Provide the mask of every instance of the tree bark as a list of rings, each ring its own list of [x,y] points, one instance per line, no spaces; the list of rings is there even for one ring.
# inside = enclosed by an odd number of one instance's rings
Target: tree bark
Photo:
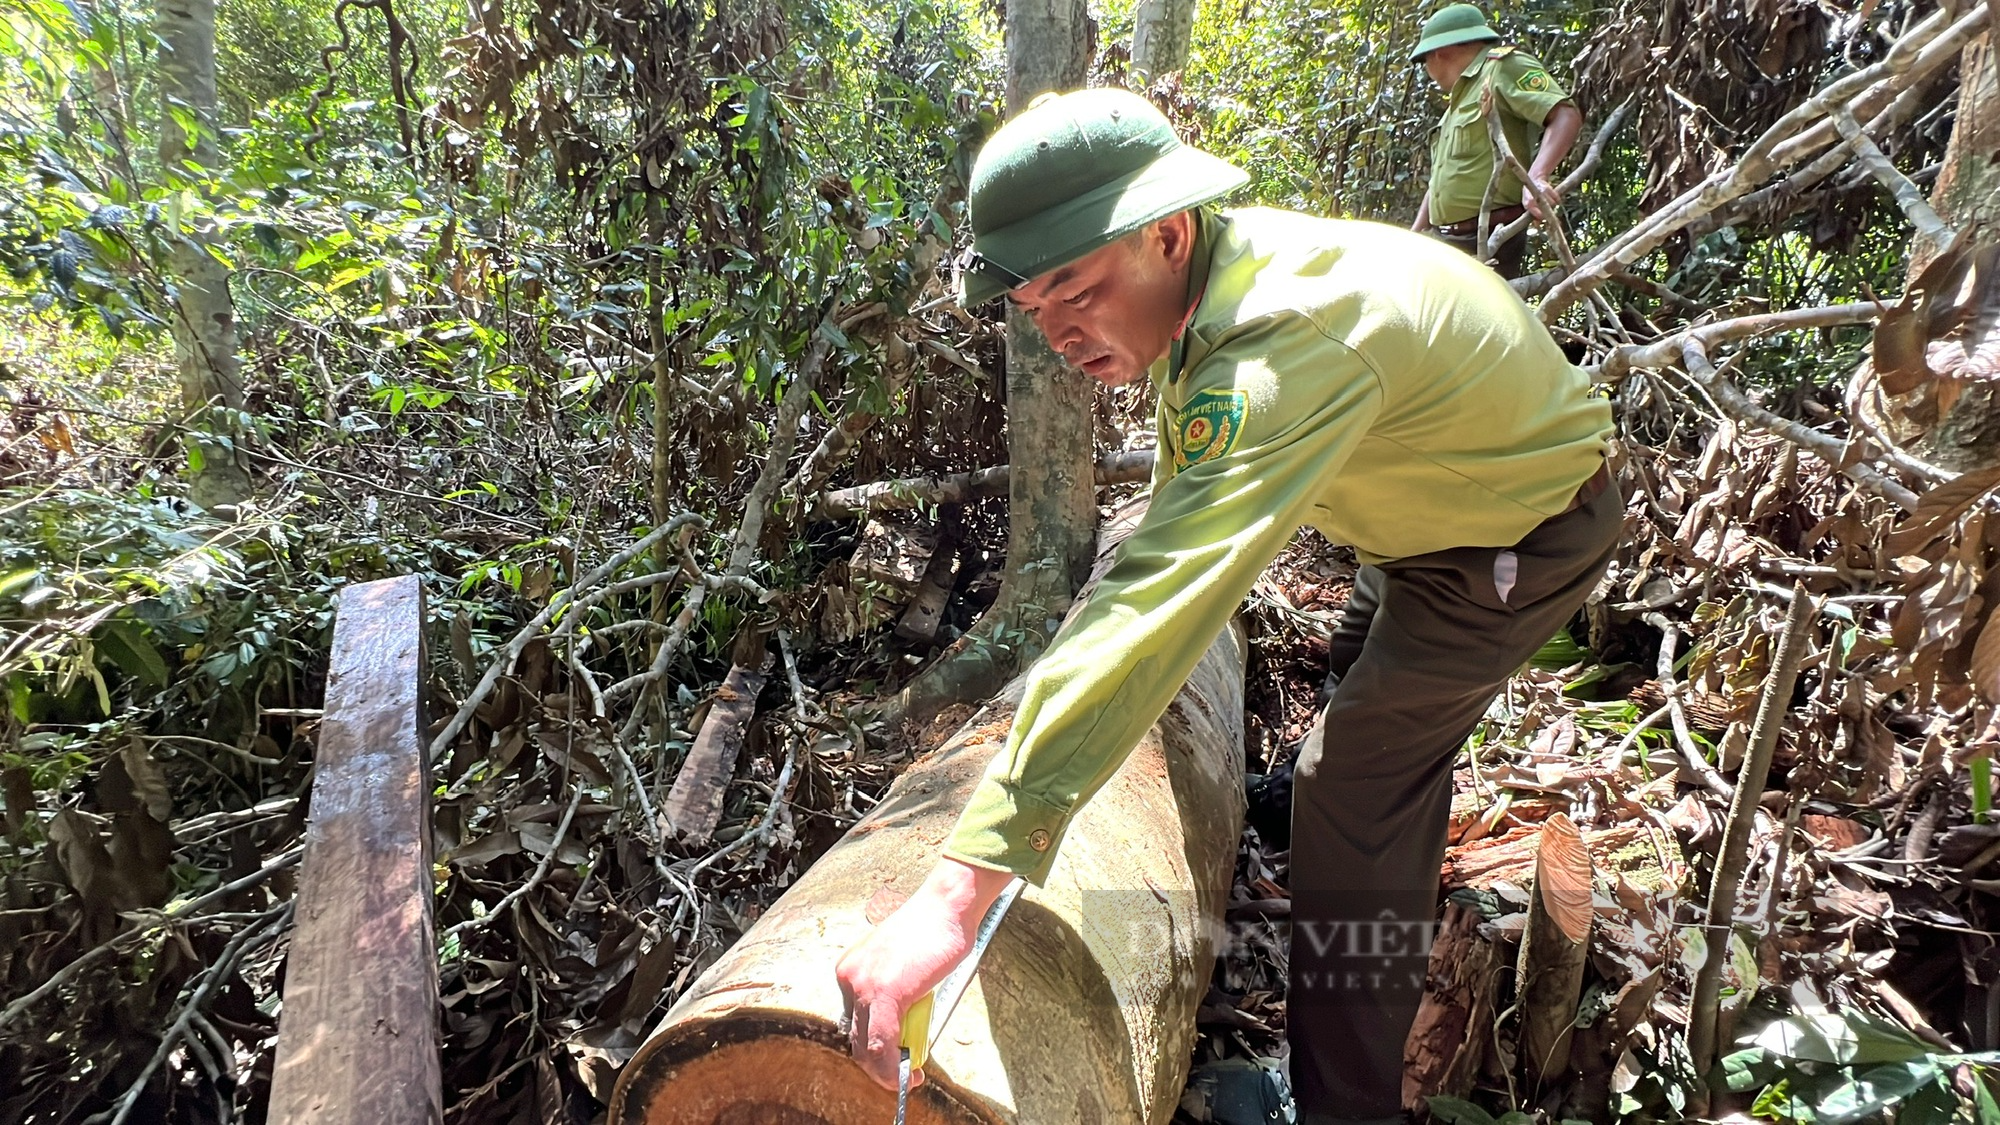
[[[1894,434],[1925,460],[1948,470],[1966,472],[2000,464],[2000,399],[1991,380],[2000,368],[2000,279],[1989,269],[1979,280],[1980,290],[1968,302],[1972,311],[1965,324],[1926,342],[1931,370],[1938,373],[1906,393],[1886,395]],[[1960,235],[1962,247],[1984,247],[2000,240],[2000,66],[1996,66],[1993,32],[1989,30],[1970,42],[1961,55],[1959,102],[1954,126],[1930,202],[1937,215]],[[1906,280],[1914,286],[1935,255],[1925,253],[1914,244]]]
[[[233,436],[242,432],[237,420],[244,402],[238,367],[233,304],[229,293],[230,271],[210,251],[215,226],[207,217],[185,217],[181,229],[168,231],[172,240],[168,264],[172,290],[171,319],[183,409],[188,418],[196,453],[190,497],[204,508],[241,503],[251,492],[246,462]],[[211,175],[220,165],[216,139],[215,0],[163,0],[157,11],[162,109],[159,155],[168,185],[186,180],[193,164],[199,177]]]
[[[1132,70],[1139,82],[1148,82],[1179,70],[1185,66],[1189,55],[1195,0],[1141,0],[1136,12],[1131,59]]]
[[[1181,1094],[1195,1036],[1195,1015],[1210,978],[1241,825],[1243,636],[1233,624],[1216,639],[1167,712],[1107,785],[1080,810],[1044,887],[1028,889],[997,930],[970,989],[947,1022],[909,1109],[912,1123],[1167,1122]],[[725,1125],[782,1122],[798,1125],[875,1125],[893,1118],[895,1095],[870,1083],[848,1055],[834,964],[870,927],[866,906],[913,892],[1008,731],[1022,682],[1018,681],[939,749],[914,763],[879,803],[684,994],[624,1069],[608,1115],[616,1125]]]
[[[1089,380],[1058,357],[1028,318],[1010,306],[1006,325],[1008,443],[1011,471],[1006,575],[993,608],[937,662],[906,686],[891,706],[895,715],[921,721],[949,702],[987,697],[1042,652],[1089,569],[1096,517],[1093,465],[1092,393]],[[1083,86],[1095,45],[1095,26],[1084,0],[1038,0],[1007,5],[1006,34],[1008,50],[1007,103],[1010,116],[1020,113],[1038,94]]]

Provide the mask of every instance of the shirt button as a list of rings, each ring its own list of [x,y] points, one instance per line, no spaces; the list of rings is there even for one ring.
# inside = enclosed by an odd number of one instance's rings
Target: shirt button
[[[1050,833],[1044,829],[1036,829],[1028,836],[1028,843],[1031,849],[1038,852],[1046,851],[1050,845],[1051,841]]]

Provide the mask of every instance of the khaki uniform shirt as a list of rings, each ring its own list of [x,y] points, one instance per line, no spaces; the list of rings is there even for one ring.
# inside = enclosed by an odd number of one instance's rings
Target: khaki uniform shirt
[[[1400,228],[1260,208],[1199,215],[1189,297],[1200,296],[1186,333],[1151,373],[1158,394],[1159,450],[1151,507],[1089,599],[1031,670],[1011,734],[945,845],[946,855],[1041,880],[1072,813],[1112,775],[1166,706],[1262,571],[1304,523],[1376,562],[1462,546],[1511,546],[1565,507],[1600,464],[1611,428],[1610,410],[1507,283],[1466,254]]]
[[[1448,105],[1432,143],[1429,187],[1430,221],[1437,226],[1477,218],[1497,157],[1480,103],[1482,90],[1491,85],[1508,143],[1524,166],[1532,163],[1534,145],[1552,108],[1569,98],[1534,57],[1509,45],[1486,51],[1468,66],[1452,89]],[[1504,170],[1493,195],[1493,207],[1520,206],[1524,184],[1511,170]]]

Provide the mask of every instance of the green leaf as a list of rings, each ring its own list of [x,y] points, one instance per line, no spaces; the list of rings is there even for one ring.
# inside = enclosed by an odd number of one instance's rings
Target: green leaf
[[[327,290],[336,291],[364,278],[374,273],[374,267],[369,265],[358,265],[344,268],[336,272],[327,284]]]
[[[1588,650],[1577,644],[1570,633],[1564,628],[1542,646],[1530,660],[1531,665],[1539,670],[1550,671],[1572,666],[1589,656]]]
[[[1914,1093],[1896,1110],[1897,1125],[1949,1125],[1960,1117],[1961,1098],[1942,1080],[1925,1086]],[[1979,1108],[1975,1118],[1982,1125],[1991,1125],[1992,1119],[1986,1117],[1984,1109]],[[1991,1101],[1991,1095],[1985,1091],[1985,1084],[1975,1079],[1975,1086]]]
[[[1935,1049],[1911,1033],[1890,1022],[1859,1011],[1841,1013],[1821,1012],[1791,1016],[1771,1023],[1755,1038],[1756,1045],[1783,1058],[1848,1066],[1903,1062],[1929,1055]]]
[[[1777,1082],[1764,1090],[1753,1103],[1751,1113],[1753,1117],[1784,1119],[1808,1124],[1815,1120],[1811,1107],[1803,1101],[1792,1096],[1790,1079]]]
[[[1718,1062],[1726,1088],[1732,1092],[1741,1093],[1761,1088],[1770,1082],[1775,1075],[1775,1067],[1768,1063],[1766,1052],[1759,1047],[1730,1053]]]
[[[93,662],[87,669],[87,675],[95,687],[101,712],[107,717],[114,713],[107,683],[100,671]]]
[[[1933,1060],[1920,1059],[1874,1067],[1838,1085],[1815,1106],[1817,1116],[1828,1125],[1841,1125],[1880,1114],[1927,1084],[1934,1084],[1940,1080],[1939,1068]]]
[[[2000,1101],[1996,1101],[1991,1084],[1992,1080],[1985,1067],[1975,1067],[1972,1076],[1975,1093],[1975,1101],[1976,1115],[1979,1125],[2000,1125]]]
[[[121,670],[151,687],[159,688],[167,686],[169,672],[166,662],[138,625],[128,621],[113,620],[100,627],[93,639],[97,649]]]
[[[1490,1113],[1470,1102],[1462,1099],[1441,1095],[1433,1095],[1426,1098],[1433,1117],[1447,1125],[1498,1125]]]
[[[0,598],[9,595],[17,589],[32,583],[40,573],[39,567],[30,566],[0,575]]]

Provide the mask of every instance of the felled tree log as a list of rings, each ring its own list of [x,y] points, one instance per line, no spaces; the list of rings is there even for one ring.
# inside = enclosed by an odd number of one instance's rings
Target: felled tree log
[[[1243,637],[1233,625],[1212,644],[1167,713],[1074,821],[1045,887],[1028,889],[1000,926],[968,991],[948,1021],[910,1106],[911,1123],[1166,1122],[1181,1093],[1195,1033],[1195,1015],[1210,978],[1242,817]],[[908,895],[922,880],[990,759],[1005,743],[1022,686],[1018,679],[940,748],[912,764],[881,801],[688,990],[627,1065],[612,1099],[609,1120],[620,1125],[879,1125],[894,1118],[894,1095],[874,1085],[849,1058],[834,964],[870,928],[864,909],[875,895]]]

